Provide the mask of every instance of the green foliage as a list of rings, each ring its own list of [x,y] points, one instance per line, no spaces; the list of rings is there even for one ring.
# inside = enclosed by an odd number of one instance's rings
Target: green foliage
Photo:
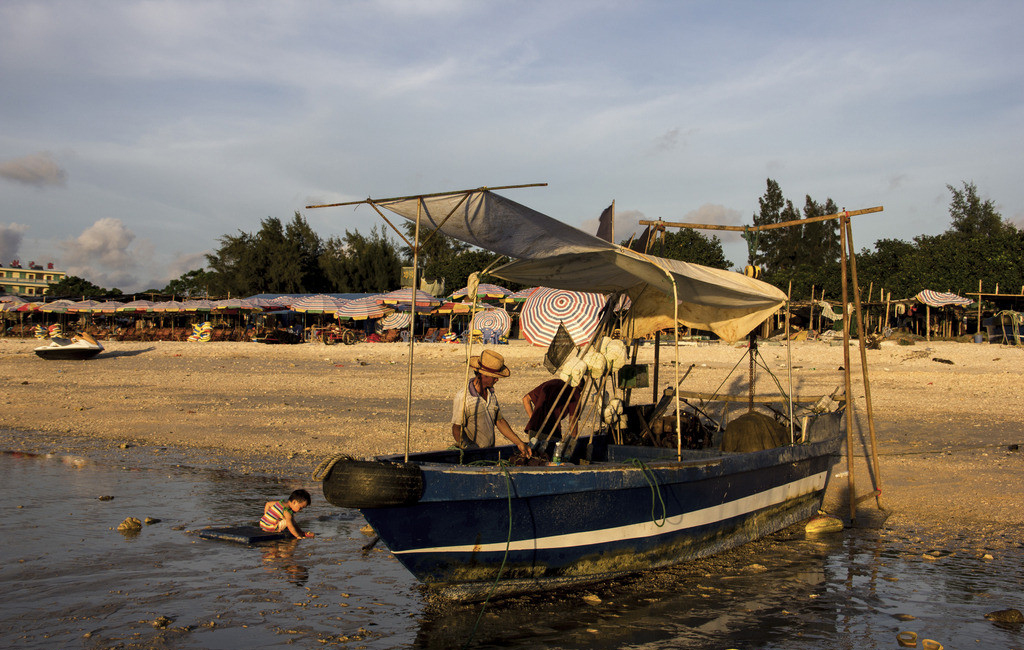
[[[185,298],[192,298],[208,295],[208,287],[215,282],[215,278],[212,272],[201,269],[195,269],[185,273],[178,278],[170,281],[160,292],[162,294]]]
[[[688,228],[682,228],[674,232],[666,230],[660,233],[656,240],[651,243],[647,252],[660,257],[685,261],[715,268],[726,269],[730,268],[731,264],[725,257],[719,237],[713,235],[709,237],[696,230]],[[643,252],[643,243],[638,240],[632,241],[624,240],[621,245],[626,245],[633,250]]]
[[[118,289],[107,290],[81,277],[70,275],[65,277],[60,281],[49,286],[47,293],[48,298],[65,298],[75,300],[81,300],[83,296],[90,299],[121,296],[122,292]]]
[[[331,237],[327,241],[319,258],[319,267],[334,292],[368,292],[379,293],[395,289],[400,285],[401,271],[401,260],[396,247],[383,228],[374,227],[368,236],[346,230],[344,238]]]
[[[912,243],[895,240],[878,240],[873,251],[863,251],[858,257],[859,282],[863,286],[883,287],[895,297],[911,297],[923,289],[954,292],[962,295],[977,290],[978,281],[982,280],[984,291],[992,292],[999,283],[1001,290],[1018,290],[1024,283],[1024,234],[1012,224],[1004,222],[991,200],[981,200],[973,183],[964,182],[961,189],[947,185],[952,195],[950,206],[951,227],[941,235],[915,237]]]
[[[757,236],[757,247],[749,262],[761,267],[764,280],[785,290],[792,281],[792,297],[810,296],[811,287],[815,287],[816,295],[821,288],[835,296],[840,289],[840,244],[838,220],[825,220],[763,231],[747,236]],[[786,200],[777,182],[768,178],[766,192],[759,200],[760,211],[752,217],[754,225],[762,226],[837,213],[838,209],[830,197],[821,205],[806,195],[802,216],[791,201]]]

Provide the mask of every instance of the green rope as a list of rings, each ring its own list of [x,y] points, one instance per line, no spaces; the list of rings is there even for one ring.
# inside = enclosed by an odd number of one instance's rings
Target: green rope
[[[745,227],[742,236],[746,242],[748,247],[748,264],[753,265],[757,253],[759,240],[760,230],[751,230],[750,227]]]
[[[463,649],[468,648],[472,643],[490,599],[493,595],[506,565],[510,549],[513,522],[512,521],[512,485],[511,476],[508,468],[509,466],[506,461],[499,461],[495,464],[502,469],[506,484],[507,492],[508,520],[508,530],[506,543],[506,547],[501,565],[494,581],[482,605],[476,621]],[[478,461],[482,463],[488,461]]]
[[[667,520],[667,510],[661,494],[660,488],[657,483],[657,479],[652,470],[642,461],[636,458],[632,458],[628,461],[641,470],[651,489],[652,494],[651,517],[653,523],[658,527],[663,527]],[[662,515],[660,524],[655,514],[655,496],[657,496],[657,500],[661,503]]]

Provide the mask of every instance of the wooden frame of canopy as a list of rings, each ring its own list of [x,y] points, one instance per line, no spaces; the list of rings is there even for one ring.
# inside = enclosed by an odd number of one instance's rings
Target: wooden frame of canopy
[[[818,216],[784,222],[746,227],[715,224],[702,224],[653,220],[639,220],[639,224],[663,232],[668,227],[741,232],[756,232],[836,219],[840,220],[842,304],[848,304],[848,286],[851,279],[857,322],[859,347],[865,394],[865,404],[869,430],[871,463],[869,467],[874,490],[863,495],[856,496],[853,461],[853,411],[852,384],[850,366],[850,318],[843,318],[844,383],[846,398],[847,447],[847,460],[850,518],[855,521],[857,504],[874,496],[877,508],[881,509],[881,480],[879,470],[876,438],[867,361],[865,337],[866,333],[862,315],[861,296],[857,278],[856,259],[853,247],[850,217],[884,211],[882,205],[858,210]],[[789,343],[788,330],[789,301],[787,301],[787,343]],[[657,374],[654,375],[654,389],[657,396]],[[792,401],[790,405],[791,415],[789,424],[792,428]],[[792,400],[792,383],[790,378],[790,399]],[[791,358],[786,365],[792,367]]]
[[[414,291],[419,287],[418,255],[420,251],[437,233],[469,196],[471,191],[512,189],[547,186],[547,182],[493,187],[484,187],[466,191],[463,197],[433,231],[432,231],[420,242],[420,212],[424,199],[453,194],[453,192],[447,192],[378,199],[367,198],[366,200],[326,204],[306,205],[307,209],[348,206],[353,205],[368,204],[413,251],[413,279],[412,286]],[[377,204],[400,200],[418,199],[414,231],[413,242],[409,242],[407,238],[381,210]],[[407,400],[405,461],[408,462],[411,443],[411,413],[413,390],[414,331],[416,311],[415,300],[411,305],[411,313],[409,333],[408,384]],[[474,292],[471,313],[475,312],[476,296]],[[503,258],[499,257],[485,272]],[[467,345],[467,356],[471,348]],[[467,377],[469,359],[467,357]]]

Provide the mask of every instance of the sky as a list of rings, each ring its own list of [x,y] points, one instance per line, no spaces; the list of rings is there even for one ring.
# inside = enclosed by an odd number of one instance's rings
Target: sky
[[[615,201],[617,240],[636,232],[638,219],[749,225],[770,177],[799,209],[807,196],[851,210],[883,205],[885,211],[853,219],[854,246],[859,250],[881,239],[943,233],[950,225],[948,187],[970,182],[1009,220],[1024,228],[1024,38],[1024,2],[778,2],[409,0],[321,1],[5,1],[0,4],[0,263],[35,261],[128,293],[158,287],[203,264],[223,235],[257,231],[267,216],[287,221],[299,210],[322,239],[385,224],[368,208],[305,209],[311,204],[530,183],[548,183],[546,187],[503,191],[503,195],[593,234],[600,211]],[[747,247],[735,234],[719,233],[728,258],[742,267]]]

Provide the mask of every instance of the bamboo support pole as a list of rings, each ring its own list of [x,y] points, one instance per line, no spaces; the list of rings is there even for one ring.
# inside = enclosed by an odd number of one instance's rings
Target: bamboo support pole
[[[849,340],[850,336],[849,325],[849,319],[845,313],[845,308],[848,298],[847,255],[847,240],[845,228],[840,227],[841,243],[841,277],[842,289],[841,294],[844,316],[842,325],[844,366],[844,387],[847,400],[845,416],[847,428],[846,443],[848,478],[848,489],[849,511],[851,521],[856,520],[856,495],[853,460],[853,424],[852,409],[853,403],[850,367]]]
[[[807,327],[809,330],[814,329],[814,307],[815,291],[815,287],[816,286],[812,285],[811,290],[810,305],[809,309],[810,309],[809,317]]]
[[[790,330],[790,304],[792,296],[792,281],[790,280],[787,294],[787,298],[785,318],[785,327],[787,346],[788,392],[788,413],[790,440],[790,444],[795,444],[794,423],[793,380],[792,365],[792,338]]]
[[[408,383],[406,426],[406,440],[404,461],[408,463],[411,444],[411,416],[413,389],[413,370],[415,331],[416,299],[416,292],[418,288],[418,253],[421,200],[417,205],[417,214],[414,233],[413,260],[413,285],[411,289],[411,313],[409,329],[409,348]]]
[[[931,329],[930,322],[931,324],[930,315],[930,305],[926,304],[926,318],[925,327],[926,337],[926,341],[931,342]]]
[[[982,281],[983,280],[979,279],[978,295],[977,306],[977,321],[976,334],[980,334],[981,330],[982,322],[982,310],[981,301],[982,285]]]
[[[729,226],[717,224],[703,224],[665,221],[661,220],[639,220],[638,225],[653,226],[660,230],[668,227],[674,227],[725,231],[744,232],[752,231],[756,232],[841,218],[884,211],[882,206],[875,207],[838,213],[763,225],[745,226]]]
[[[861,320],[861,301],[857,281],[857,273],[856,258],[852,238],[852,226],[849,218],[843,218],[840,224],[845,226],[846,237],[849,250],[849,261],[853,284],[855,305],[858,316],[858,334],[861,363],[865,394],[865,407],[868,423],[874,483],[874,493],[877,507],[881,510],[881,479],[879,471],[877,448],[877,440],[873,413],[865,339],[866,329]]]

